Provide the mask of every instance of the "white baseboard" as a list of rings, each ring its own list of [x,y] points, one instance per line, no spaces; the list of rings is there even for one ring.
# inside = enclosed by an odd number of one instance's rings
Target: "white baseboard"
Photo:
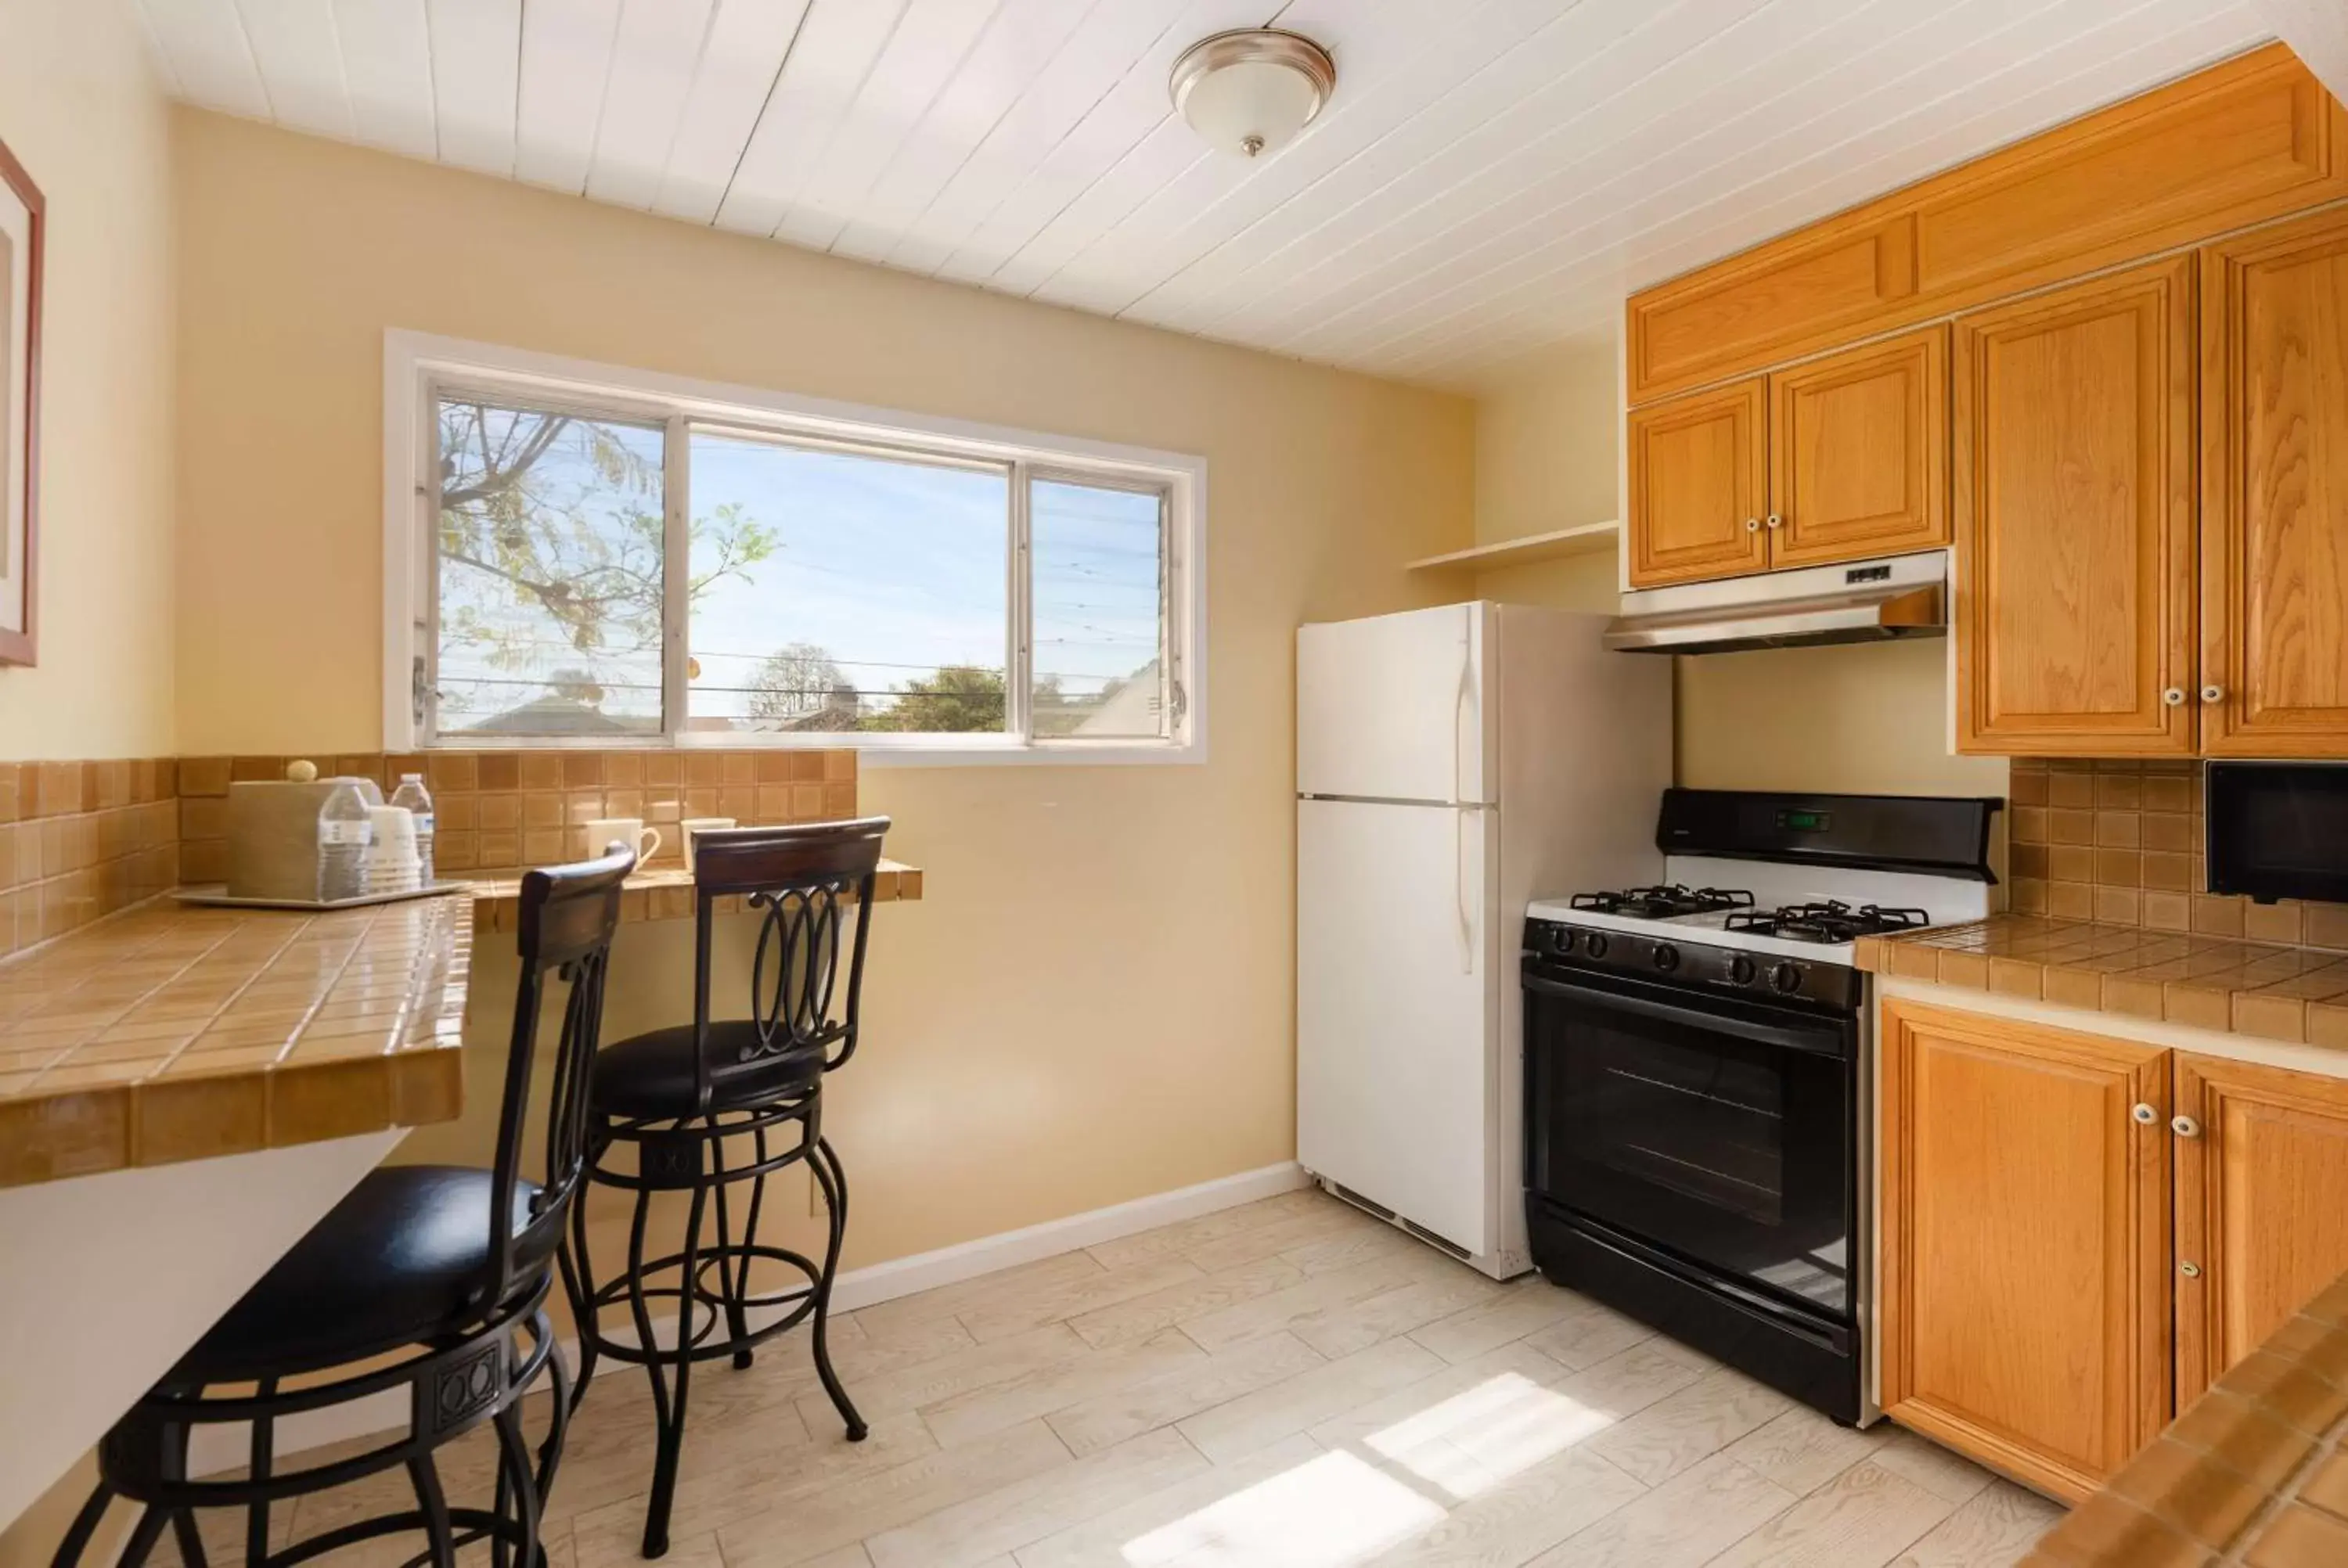
[[[833,1304],[843,1312],[934,1288],[1295,1190],[1309,1184],[1309,1178],[1294,1162],[1288,1162],[843,1273],[834,1283]]]
[[[838,1311],[851,1311],[1303,1188],[1312,1180],[1297,1163],[1283,1163],[953,1245],[843,1272],[834,1280],[833,1307]],[[399,1428],[407,1421],[407,1390],[397,1389],[279,1422],[273,1450],[278,1458]],[[191,1443],[189,1471],[201,1477],[244,1465],[250,1444],[244,1427],[223,1423],[197,1430]],[[566,1338],[558,1350],[572,1366],[578,1365],[577,1342]],[[670,1327],[673,1317],[654,1319],[656,1335]],[[598,1367],[599,1373],[627,1368],[607,1360]]]

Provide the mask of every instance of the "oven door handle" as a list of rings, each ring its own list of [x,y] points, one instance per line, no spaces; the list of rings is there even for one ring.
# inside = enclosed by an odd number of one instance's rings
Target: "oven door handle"
[[[1525,989],[1578,1003],[1610,1008],[1716,1034],[1725,1034],[1761,1044],[1837,1059],[1847,1059],[1850,1053],[1845,1030],[1826,1020],[1815,1025],[1776,1025],[1623,994],[1612,990],[1570,985],[1529,973],[1522,979]]]

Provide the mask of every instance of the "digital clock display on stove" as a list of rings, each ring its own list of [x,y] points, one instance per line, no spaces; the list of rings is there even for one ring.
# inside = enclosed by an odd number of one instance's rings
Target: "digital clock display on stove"
[[[1831,814],[1818,811],[1793,809],[1781,809],[1776,815],[1776,824],[1780,830],[1805,833],[1825,832],[1831,827]]]

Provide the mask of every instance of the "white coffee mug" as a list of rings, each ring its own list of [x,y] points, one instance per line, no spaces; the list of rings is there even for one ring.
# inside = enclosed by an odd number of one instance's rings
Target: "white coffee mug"
[[[588,854],[600,856],[608,845],[615,841],[635,847],[639,861],[648,861],[657,850],[663,840],[658,829],[647,826],[640,818],[593,819],[585,825]]]
[[[695,836],[696,833],[733,829],[736,825],[736,819],[721,817],[705,817],[684,820],[680,825],[685,849],[685,865],[688,871],[694,870],[695,862]]]

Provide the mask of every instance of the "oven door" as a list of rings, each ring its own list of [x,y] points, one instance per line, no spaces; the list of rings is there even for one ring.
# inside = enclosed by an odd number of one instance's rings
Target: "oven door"
[[[1708,995],[1626,979],[1528,963],[1525,984],[1527,1187],[1536,1195],[1803,1313],[1853,1321],[1858,1020]]]

